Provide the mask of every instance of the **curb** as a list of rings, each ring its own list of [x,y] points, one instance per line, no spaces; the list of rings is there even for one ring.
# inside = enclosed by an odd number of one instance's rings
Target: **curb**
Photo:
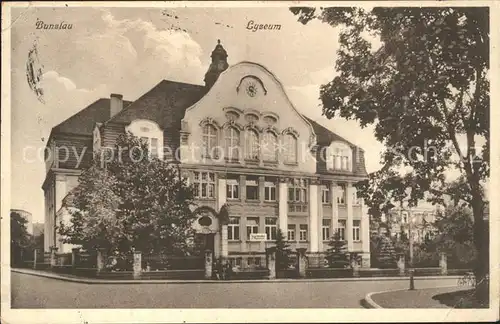
[[[384,309],[384,307],[380,306],[380,305],[373,301],[372,296],[378,294],[386,293],[391,292],[406,291],[409,289],[398,289],[394,290],[388,290],[368,293],[363,300],[367,305],[368,307],[365,308],[372,309]],[[439,288],[459,287],[455,285],[449,285],[447,286],[443,286],[428,288],[423,288],[418,290],[432,289]]]
[[[211,280],[170,280],[166,279],[162,280],[155,279],[149,280],[114,280],[96,279],[73,277],[45,272],[23,269],[10,268],[12,272],[65,281],[70,282],[92,284],[159,284],[163,283],[180,284],[194,284],[205,283],[218,284],[241,283],[273,283],[308,282],[338,282],[371,281],[383,281],[408,280],[409,277],[377,277],[355,278],[327,278],[305,279],[269,279],[247,280],[229,280],[225,281]],[[461,276],[430,276],[426,277],[422,276],[417,278],[428,280],[451,279],[457,279]],[[371,294],[382,293],[380,292],[375,292]]]

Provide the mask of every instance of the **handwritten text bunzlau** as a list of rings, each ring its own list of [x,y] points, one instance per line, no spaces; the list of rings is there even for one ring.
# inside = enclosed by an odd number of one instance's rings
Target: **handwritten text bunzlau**
[[[64,21],[58,24],[48,24],[44,22],[41,20],[37,19],[36,25],[36,29],[51,30],[65,30],[72,29],[72,24],[68,24],[64,22]]]
[[[252,20],[250,20],[245,28],[252,31],[253,32],[255,32],[259,30],[281,30],[281,25],[279,24],[260,24],[256,23]]]

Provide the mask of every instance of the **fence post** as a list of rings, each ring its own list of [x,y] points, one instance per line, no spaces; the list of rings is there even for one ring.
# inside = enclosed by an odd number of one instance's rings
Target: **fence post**
[[[80,249],[78,248],[72,248],[72,258],[71,260],[72,268],[76,268],[78,262],[79,252]]]
[[[106,254],[106,250],[103,248],[98,248],[97,251],[97,260],[96,264],[97,268],[97,272],[99,273],[103,271],[105,267]]]
[[[298,274],[300,278],[305,278],[306,276],[306,266],[307,262],[306,257],[306,248],[297,248],[297,262],[296,266],[298,271]]]
[[[360,265],[358,261],[358,254],[354,253],[352,254],[351,255],[351,266],[353,270],[353,277],[359,277],[359,271]]]
[[[275,279],[276,277],[276,247],[271,247],[266,249],[266,264],[269,271],[268,279]]]
[[[140,278],[142,270],[142,255],[140,251],[135,250],[133,256],[133,273],[134,279],[136,279]]]
[[[404,276],[405,272],[405,256],[404,254],[400,254],[399,257],[397,264],[399,270],[399,274],[402,276]]]
[[[36,268],[37,261],[38,249],[34,249],[34,253],[33,264],[33,269],[37,269]]]
[[[56,253],[58,249],[57,247],[53,246],[51,247],[50,248],[50,267],[53,268],[57,265],[57,262]]]
[[[212,251],[210,250],[206,250],[205,253],[205,275],[205,279],[211,279],[212,277],[212,270],[213,272],[212,266],[213,268]]]
[[[443,253],[440,253],[440,259],[439,264],[441,272],[441,275],[447,275],[448,271],[447,270],[447,255],[445,252],[441,252]]]

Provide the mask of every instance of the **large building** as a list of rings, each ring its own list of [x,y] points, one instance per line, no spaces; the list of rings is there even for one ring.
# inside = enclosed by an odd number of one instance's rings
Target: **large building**
[[[109,99],[100,99],[70,118],[53,128],[47,144],[52,157],[47,159],[47,174],[43,187],[46,205],[45,250],[54,245],[64,252],[70,248],[60,242],[54,227],[62,218],[69,217],[61,207],[61,201],[69,191],[77,185],[81,168],[86,166],[93,157],[92,153],[112,146],[118,135],[127,131],[148,141],[151,149],[162,158],[169,160],[180,157],[180,166],[183,175],[195,186],[200,220],[195,226],[200,235],[205,235],[206,247],[213,250],[215,255],[232,258],[237,262],[260,262],[266,247],[272,246],[278,228],[283,230],[292,248],[307,248],[307,252],[320,252],[326,250],[326,243],[334,231],[338,230],[347,242],[348,251],[362,254],[364,267],[369,267],[369,217],[362,201],[356,197],[354,183],[367,177],[363,150],[298,112],[289,99],[277,77],[260,64],[245,61],[229,67],[226,50],[219,42],[212,53],[210,66],[205,76],[205,85],[190,84],[164,80],[134,102],[124,101],[121,95],[112,94]],[[61,160],[60,146],[73,146],[79,154],[87,148],[79,165],[76,155]],[[228,224],[219,223],[218,212],[225,203],[230,216]]]

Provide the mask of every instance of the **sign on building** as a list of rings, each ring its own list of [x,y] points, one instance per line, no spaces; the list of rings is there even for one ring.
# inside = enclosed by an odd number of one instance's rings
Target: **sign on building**
[[[250,241],[266,241],[267,239],[267,237],[266,233],[251,233],[250,236]]]

